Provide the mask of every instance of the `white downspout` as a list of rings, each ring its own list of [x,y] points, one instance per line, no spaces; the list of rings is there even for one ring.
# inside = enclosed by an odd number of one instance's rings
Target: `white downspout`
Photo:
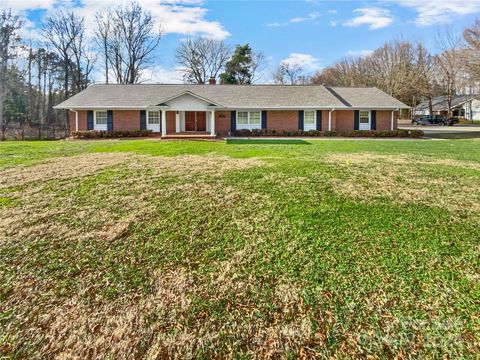
[[[391,113],[391,130],[394,130],[394,111],[396,110],[392,110]]]

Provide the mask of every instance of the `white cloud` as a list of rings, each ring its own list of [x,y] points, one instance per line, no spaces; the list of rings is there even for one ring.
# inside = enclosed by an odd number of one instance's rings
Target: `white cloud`
[[[366,57],[372,54],[373,52],[373,50],[368,50],[364,49],[366,50],[351,50],[347,52],[347,56],[356,57]]]
[[[57,1],[53,0],[0,0],[0,5],[6,8],[10,8],[16,11],[21,12],[29,10],[51,9]]]
[[[285,22],[275,22],[267,24],[268,26],[275,27],[287,26],[287,25],[295,23],[299,23],[308,21],[312,21],[320,17],[321,13],[315,11],[310,13],[307,16],[303,17],[296,17],[292,18]]]
[[[480,11],[480,0],[389,0],[393,3],[413,9],[417,12],[417,16],[414,22],[419,25],[425,26],[430,25],[434,25],[440,23],[446,23],[453,22],[458,16],[479,13]]]
[[[335,9],[331,9],[327,11],[329,12],[327,13],[332,14],[336,14],[339,12]]]
[[[147,11],[151,13],[166,34],[173,33],[187,35],[199,35],[216,39],[226,39],[230,34],[220,22],[206,19],[208,9],[202,6],[203,0],[136,0]],[[48,15],[56,9],[61,8],[73,9],[78,14],[85,17],[87,26],[88,33],[92,33],[93,22],[95,13],[110,6],[114,6],[127,2],[123,0],[81,0],[78,2],[71,0],[0,0],[1,4],[5,3],[6,6],[20,12],[24,12],[32,10],[46,10]]]
[[[389,10],[376,7],[371,7],[369,8],[360,8],[353,11],[359,15],[343,23],[344,27],[345,26],[355,27],[363,25],[368,25],[370,30],[382,28],[386,27],[393,23],[393,18],[390,13]]]
[[[281,63],[292,65],[296,65],[300,66],[308,72],[313,72],[320,69],[321,67],[319,59],[310,54],[296,53],[291,53],[288,57],[282,60]]]
[[[330,26],[334,27],[337,26],[337,21],[330,21]]]
[[[150,67],[143,72],[141,80],[146,83],[179,83],[183,82],[183,75],[181,67],[170,68],[166,68],[159,66],[153,66],[155,67]]]
[[[320,15],[321,14],[317,12],[313,12],[309,14],[305,17],[296,17],[289,20],[290,23],[297,23],[302,22],[309,21],[317,19]]]

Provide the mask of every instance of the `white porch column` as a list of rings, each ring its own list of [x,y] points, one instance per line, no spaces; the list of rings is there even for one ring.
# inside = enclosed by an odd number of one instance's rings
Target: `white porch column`
[[[392,109],[391,114],[391,130],[394,130],[394,112]]]
[[[211,110],[210,115],[210,122],[211,120],[210,126],[210,130],[211,136],[215,136],[215,110]]]
[[[331,110],[329,111],[328,120],[328,131],[331,131],[331,115],[333,110]]]
[[[181,132],[180,125],[180,113],[178,110],[176,113],[176,119],[175,117],[176,125],[176,131],[177,133]]]
[[[75,131],[78,132],[78,111],[71,109],[70,110],[70,111],[75,112]]]
[[[162,109],[161,112],[161,116],[162,130],[161,128],[162,133],[162,137],[165,137],[167,135],[166,126],[166,111]]]

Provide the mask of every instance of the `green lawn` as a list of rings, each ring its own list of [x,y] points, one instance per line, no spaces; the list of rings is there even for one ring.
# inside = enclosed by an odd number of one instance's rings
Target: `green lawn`
[[[21,358],[251,358],[477,358],[480,348],[480,140],[427,141],[423,140],[377,141],[353,141],[227,142],[129,140],[129,141],[0,142],[0,357]]]

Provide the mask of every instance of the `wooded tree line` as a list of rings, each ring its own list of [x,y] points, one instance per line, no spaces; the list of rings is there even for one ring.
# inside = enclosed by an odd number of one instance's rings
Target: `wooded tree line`
[[[135,1],[125,5],[109,8],[95,15],[95,26],[93,38],[87,38],[84,18],[71,11],[59,11],[45,20],[40,31],[40,38],[33,40],[21,39],[20,35],[26,20],[14,14],[10,9],[0,9],[0,122],[3,135],[7,125],[59,127],[68,132],[68,113],[53,110],[53,106],[86,88],[91,83],[94,68],[103,73],[103,79],[95,79],[106,83],[133,84],[142,82],[144,73],[155,61],[154,54],[162,38],[162,26]],[[264,55],[260,52],[255,52],[248,44],[238,45],[233,49],[223,41],[200,38],[192,38],[181,42],[176,51],[176,61],[182,70],[184,82],[203,84],[213,78],[227,84],[251,84],[257,81],[264,66]]]
[[[430,53],[423,43],[404,40],[397,40],[386,43],[368,56],[344,59],[316,73],[310,80],[313,84],[322,84],[332,86],[375,86],[389,94],[414,107],[422,101],[426,100],[430,102],[430,111],[433,97],[445,95],[450,109],[452,98],[454,94],[478,94],[480,90],[480,19],[463,31],[463,35],[458,35],[448,28],[438,34],[435,42],[436,54]],[[300,70],[296,69],[296,79]]]
[[[97,70],[97,82],[131,84],[143,82],[145,71],[155,63],[155,50],[159,47],[163,32],[161,24],[157,24],[152,16],[137,3],[131,3],[107,9],[96,14],[93,37],[86,36],[85,19],[72,12],[60,10],[45,20],[37,38],[33,40],[20,38],[26,20],[14,14],[10,9],[0,9],[0,122],[3,132],[8,124],[32,126],[56,127],[68,130],[68,113],[53,110],[54,105],[86,88],[93,80],[94,69]],[[458,92],[479,92],[475,87],[480,80],[480,19],[465,29],[462,36],[457,36],[452,32],[446,32],[437,38],[435,55],[431,54],[422,43],[400,40],[390,42],[375,50],[369,56],[344,59],[309,77],[301,64],[281,63],[272,75],[273,82],[279,84],[323,84],[333,86],[375,86],[411,105],[438,95],[445,95],[449,97]],[[241,44],[233,47],[223,41],[198,37],[181,41],[176,49],[175,59],[186,83],[207,84],[211,78],[223,84],[253,84],[263,77],[266,66],[264,54],[251,48],[250,44]]]

